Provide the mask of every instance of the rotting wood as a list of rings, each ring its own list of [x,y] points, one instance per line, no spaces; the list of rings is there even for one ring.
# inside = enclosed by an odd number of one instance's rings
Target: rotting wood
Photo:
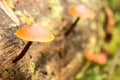
[[[30,72],[28,67],[25,66],[30,64],[29,61],[32,61],[36,63],[36,69],[39,68],[43,70],[45,69],[47,71],[48,75],[46,77],[43,72],[43,71],[40,70],[39,73],[43,75],[39,76],[42,80],[46,80],[46,78],[51,76],[52,72],[56,72],[57,70],[59,68],[55,67],[57,68],[53,67],[53,71],[52,69],[50,73],[48,70],[49,69],[45,67],[43,67],[47,65],[51,67],[54,66],[50,63],[56,64],[55,65],[59,66],[58,63],[61,63],[61,67],[58,67],[60,68],[68,62],[72,57],[71,57],[65,53],[69,58],[67,58],[67,60],[64,59],[64,56],[63,58],[59,58],[57,53],[58,53],[63,50],[59,49],[51,49],[51,45],[52,44],[41,44],[40,43],[41,47],[37,43],[32,45],[32,46],[23,59],[17,63],[13,64],[12,61],[19,53],[22,49],[23,47],[26,43],[19,39],[14,35],[14,32],[19,28],[17,27],[9,28],[9,24],[13,23],[12,22],[10,18],[1,10],[0,11],[0,22],[1,20],[0,29],[0,47],[0,78],[4,80],[25,80],[30,79],[31,75],[31,72]],[[61,41],[56,41],[57,44],[53,46],[52,47],[55,47],[61,44]],[[61,59],[65,60],[64,62],[61,62]],[[58,59],[58,61],[55,61],[55,59]],[[49,65],[46,63],[49,62]],[[64,49],[64,45],[60,45],[63,46]],[[62,54],[64,54],[63,51]],[[48,51],[51,50],[50,52]],[[20,47],[21,45],[21,49]],[[58,73],[54,73],[56,74]],[[56,54],[53,54],[54,53]]]
[[[35,77],[38,77],[38,79],[45,80],[55,79],[54,78],[54,77],[60,74],[62,74],[59,77],[63,76],[64,72],[64,71],[61,71],[61,73],[59,73],[59,71],[64,69],[65,70],[65,66],[70,64],[67,63],[73,64],[71,63],[75,62],[75,66],[73,66],[72,71],[74,70],[73,68],[78,65],[77,69],[78,71],[80,64],[78,64],[79,62],[73,57],[77,54],[73,52],[82,51],[81,44],[82,43],[85,41],[83,37],[82,36],[82,31],[78,32],[79,33],[75,35],[77,36],[71,35],[68,37],[66,38],[60,35],[56,36],[55,40],[53,42],[44,44],[45,43],[39,44],[41,43],[33,43],[32,45],[25,56],[17,63],[12,63],[12,61],[20,52],[23,48],[25,45],[27,43],[17,38],[14,34],[14,33],[20,26],[9,28],[9,24],[13,23],[12,22],[10,18],[1,10],[0,11],[0,23],[1,21],[0,28],[0,78],[4,80],[30,80],[31,78],[31,76],[35,75]],[[28,0],[21,0],[24,3],[23,4],[19,3],[16,2],[20,0],[12,0],[15,2],[16,6],[16,11],[17,9],[20,10],[25,9],[29,12],[31,12],[30,14],[37,20],[39,21],[38,17],[42,17],[40,15],[35,16],[34,11],[37,11],[39,15],[41,13],[43,17],[50,13],[49,12],[48,7],[50,6],[45,7],[46,10],[47,8],[45,15],[43,15],[45,10],[43,8],[42,10],[41,4],[43,6],[47,6],[44,4],[48,4],[46,0],[44,0],[40,1],[41,6],[37,3],[34,3],[34,5],[32,5],[34,0],[29,0],[29,3]],[[35,64],[34,72],[38,75],[36,75],[30,71],[30,69],[28,66],[28,65],[32,65],[31,61],[32,62]],[[75,75],[71,73],[64,77],[66,79],[71,75]],[[31,7],[35,9],[36,10],[31,10]],[[77,38],[78,37],[80,36],[81,34],[81,38]],[[75,39],[76,37],[77,39]],[[79,46],[78,44],[79,42]],[[58,78],[56,79],[58,80]],[[72,39],[71,37],[72,36]]]

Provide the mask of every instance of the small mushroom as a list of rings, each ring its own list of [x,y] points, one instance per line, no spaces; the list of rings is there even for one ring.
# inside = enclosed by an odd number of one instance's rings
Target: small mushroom
[[[87,7],[85,5],[81,4],[77,5],[74,5],[70,7],[69,6],[68,12],[70,15],[78,17],[77,18],[75,21],[65,33],[66,36],[73,30],[80,18],[88,18],[93,19],[95,17],[95,13]]]
[[[95,62],[99,64],[103,65],[107,63],[107,57],[105,53],[99,52],[101,53],[96,54],[94,59],[92,60]]]
[[[94,57],[95,58],[94,54],[90,53],[91,52],[86,51],[84,55],[85,58],[90,61],[93,61]]]
[[[34,24],[29,24],[31,25],[26,25],[17,30],[15,34],[17,34],[15,35],[21,39],[29,41],[42,42],[49,42],[53,40],[54,38],[53,34],[47,29],[46,28],[41,26],[42,25]]]
[[[103,65],[106,64],[107,60],[107,57],[105,53],[103,52],[102,52],[95,54],[91,53],[88,51],[86,51],[84,55],[84,56],[87,60],[92,61],[99,64]]]
[[[71,6],[68,10],[68,13],[72,15],[77,17],[88,18],[94,18],[95,17],[95,13],[87,7],[85,5],[81,4],[79,5],[75,5]]]
[[[16,34],[17,37],[24,40],[29,41],[24,48],[20,54],[21,55],[19,55],[13,60],[13,64],[14,63],[21,59],[25,54],[29,48],[33,41],[34,42],[49,42],[53,40],[54,38],[54,34],[53,36],[52,32],[49,31],[49,30],[42,26],[37,24],[29,24],[31,25],[26,25],[17,30],[15,34]]]

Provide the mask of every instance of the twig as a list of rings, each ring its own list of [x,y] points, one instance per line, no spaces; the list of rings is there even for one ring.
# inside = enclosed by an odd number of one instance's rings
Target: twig
[[[119,60],[120,54],[120,46],[115,54],[113,59],[112,62],[111,66],[108,72],[110,76],[113,74]]]
[[[19,20],[11,9],[12,8],[9,8],[6,2],[6,0],[0,0],[0,7],[12,20],[16,25],[19,25],[20,24]]]

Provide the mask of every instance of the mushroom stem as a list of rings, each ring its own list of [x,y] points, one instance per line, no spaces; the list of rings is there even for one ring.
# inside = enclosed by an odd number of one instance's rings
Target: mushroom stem
[[[13,63],[15,63],[21,59],[25,54],[28,50],[32,43],[32,41],[29,41],[21,52],[13,61]]]
[[[69,29],[66,31],[64,35],[67,36],[71,33],[69,32],[72,32],[77,24],[80,18],[78,17],[74,22],[74,23],[70,25]]]

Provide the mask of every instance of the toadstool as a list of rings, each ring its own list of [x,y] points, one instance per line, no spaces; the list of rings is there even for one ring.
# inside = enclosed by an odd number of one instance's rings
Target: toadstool
[[[93,61],[94,57],[95,58],[94,54],[90,53],[91,52],[86,51],[84,55],[85,58],[90,61]]]
[[[68,12],[70,15],[78,17],[77,18],[75,21],[69,28],[65,33],[65,37],[66,36],[72,31],[79,20],[81,18],[90,18],[90,19],[95,17],[95,13],[87,7],[85,5],[81,4],[77,5],[74,5],[70,7],[69,6]]]
[[[96,54],[94,59],[92,60],[95,62],[99,64],[103,65],[107,63],[107,57],[105,53],[101,52],[97,54]]]
[[[87,51],[86,51],[84,55],[84,56],[87,60],[92,61],[99,64],[103,65],[107,63],[107,57],[105,53],[103,52],[102,52],[95,54],[91,53]]]
[[[21,55],[19,55],[13,60],[13,64],[14,63],[21,59],[25,54],[29,48],[33,41],[34,42],[49,42],[53,40],[54,38],[54,36],[52,32],[51,32],[47,29],[40,25],[36,24],[29,24],[31,25],[26,25],[17,30],[15,34],[16,34],[17,37],[24,40],[29,41],[24,48],[20,54]]]

